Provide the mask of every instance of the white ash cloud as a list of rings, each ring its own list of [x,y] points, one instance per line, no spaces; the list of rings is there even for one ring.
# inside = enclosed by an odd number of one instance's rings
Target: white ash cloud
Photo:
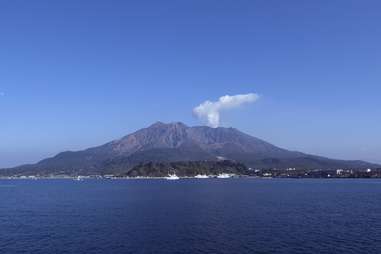
[[[220,122],[220,113],[221,111],[239,107],[244,104],[253,103],[259,99],[259,95],[255,93],[250,93],[246,94],[232,95],[234,96],[227,95],[220,97],[218,101],[210,101],[208,100],[193,109],[194,115],[199,119],[207,122],[208,126],[215,128],[219,126]]]

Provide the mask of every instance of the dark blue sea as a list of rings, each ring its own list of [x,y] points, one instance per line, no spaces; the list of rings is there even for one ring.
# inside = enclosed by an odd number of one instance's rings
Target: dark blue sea
[[[81,182],[70,180],[0,180],[0,254],[17,253],[50,254],[73,253],[155,253],[232,253],[236,254],[253,253],[305,254],[366,253],[381,253],[381,180],[364,180],[238,179],[172,180],[86,180]]]

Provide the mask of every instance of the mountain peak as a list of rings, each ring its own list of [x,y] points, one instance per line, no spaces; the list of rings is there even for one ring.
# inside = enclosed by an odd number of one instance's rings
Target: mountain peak
[[[159,127],[164,125],[166,124],[160,121],[158,121],[154,123],[147,128],[155,127]]]
[[[187,128],[188,126],[181,122],[176,122],[164,123],[160,121],[158,121],[156,122],[148,127],[148,128],[163,127],[172,127],[170,126],[179,127],[183,127]]]

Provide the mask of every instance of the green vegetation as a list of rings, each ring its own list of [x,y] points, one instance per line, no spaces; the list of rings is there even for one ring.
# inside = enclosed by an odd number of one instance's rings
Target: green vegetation
[[[248,170],[244,164],[226,160],[224,161],[199,161],[177,162],[156,162],[158,163],[151,162],[143,164],[138,165],[133,168],[127,172],[119,176],[138,177],[136,176],[151,177],[164,177],[174,173],[181,177],[192,177],[199,174],[202,175],[216,175],[224,173],[240,175],[244,175],[248,174]]]

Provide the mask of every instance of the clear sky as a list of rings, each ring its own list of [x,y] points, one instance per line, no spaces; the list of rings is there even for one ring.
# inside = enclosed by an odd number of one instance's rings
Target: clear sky
[[[230,1],[217,0],[167,1],[122,1],[72,0],[58,1],[2,0],[0,7],[0,168],[36,161],[64,150],[76,150],[104,143],[160,120],[164,122],[181,121],[189,125],[199,125],[198,121],[192,114],[192,109],[206,100],[217,100],[220,96],[250,93],[262,95],[257,102],[221,114],[221,125],[232,126],[284,148],[343,159],[361,159],[381,162],[381,0],[341,0],[319,1],[292,0]]]

